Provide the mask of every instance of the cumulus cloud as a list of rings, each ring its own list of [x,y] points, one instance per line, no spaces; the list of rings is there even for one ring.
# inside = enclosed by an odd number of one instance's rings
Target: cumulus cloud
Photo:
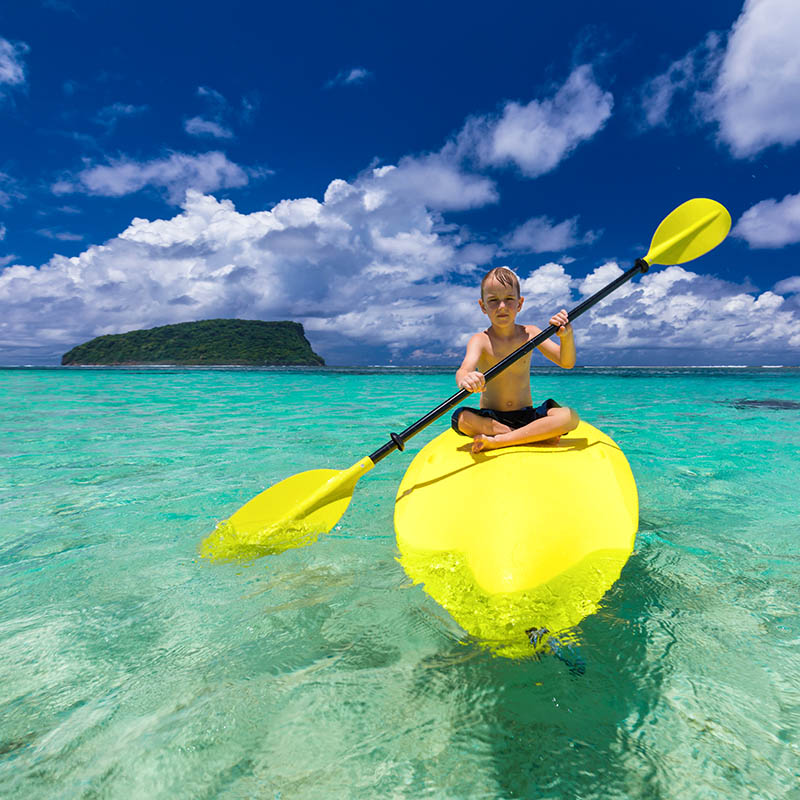
[[[326,82],[325,88],[331,88],[337,86],[350,86],[363,84],[372,77],[372,73],[362,67],[354,67],[342,70],[333,78]]]
[[[462,210],[479,207],[496,202],[499,198],[495,184],[491,179],[462,169],[457,163],[439,154],[431,154],[424,156],[402,158],[397,165],[390,165],[373,170],[363,181],[368,192],[367,199],[369,203],[401,198],[440,210]]]
[[[22,88],[26,82],[25,66],[23,58],[29,49],[27,44],[20,42],[13,43],[0,36],[0,100],[4,95],[5,87]]]
[[[664,269],[652,270],[635,283],[628,283],[602,303],[592,309],[576,324],[580,326],[580,342],[589,350],[637,353],[656,353],[666,349],[677,353],[684,363],[698,363],[697,358],[713,358],[719,363],[730,363],[733,356],[757,363],[763,353],[788,353],[800,349],[800,306],[788,304],[784,298],[772,291],[755,294],[738,285],[672,265]],[[590,295],[623,271],[614,261],[600,267],[578,284],[581,295]]]
[[[800,140],[800,52],[796,44],[800,35],[800,18],[796,0],[747,0],[739,17],[725,38],[711,32],[703,44],[672,64],[666,72],[647,82],[642,93],[643,108],[648,125],[664,124],[674,97],[679,92],[692,93],[694,110],[699,119],[717,125],[719,139],[736,158],[750,158],[771,145],[792,145]]]
[[[800,51],[797,46],[800,35],[800,17],[796,0],[747,0],[742,13],[733,27],[713,90],[706,102],[706,113],[719,124],[719,136],[730,148],[733,155],[740,158],[750,156],[773,144],[791,145],[800,140]]]
[[[520,287],[521,295],[525,298],[527,308],[538,311],[542,320],[546,313],[549,317],[553,312],[570,303],[573,296],[573,289],[577,283],[566,271],[563,265],[555,262],[549,262],[535,269],[526,277],[520,277]]]
[[[759,202],[743,213],[732,233],[748,242],[751,248],[778,248],[800,242],[800,194],[786,195],[780,202],[772,198]]]
[[[483,116],[470,119],[458,136],[454,146],[458,154],[475,157],[480,165],[498,167],[514,165],[527,177],[536,177],[551,171],[580,144],[590,139],[602,129],[611,114],[614,97],[597,84],[590,65],[582,65],[574,69],[566,81],[553,96],[542,100],[533,100],[524,105],[516,102],[508,102],[499,116]]]
[[[212,151],[198,155],[191,155],[183,153],[172,153],[168,157],[144,162],[123,158],[112,160],[109,164],[88,166],[72,177],[60,180],[51,187],[54,194],[81,193],[104,196],[117,197],[137,192],[146,187],[153,187],[162,191],[170,202],[177,205],[181,203],[188,188],[204,192],[211,192],[226,188],[234,188],[246,185],[252,177],[258,177],[266,173],[262,170],[245,169],[230,161],[222,152]]]
[[[284,200],[271,210],[242,214],[230,202],[189,190],[180,213],[168,219],[136,219],[116,237],[70,258],[58,255],[40,267],[15,264],[0,271],[0,362],[55,362],[69,347],[98,335],[189,320],[220,317],[255,319],[294,319],[303,323],[313,346],[334,364],[395,359],[400,362],[457,360],[470,334],[487,324],[477,304],[479,279],[495,252],[457,228],[442,224],[441,216],[400,185],[390,186],[385,180],[396,170],[370,170],[352,181],[334,180],[321,198]],[[756,295],[742,287],[675,267],[651,271],[636,283],[625,286],[577,322],[579,351],[587,362],[613,354],[624,363],[637,348],[671,348],[694,356],[698,342],[706,343],[725,360],[734,348],[757,355],[779,341],[783,349],[800,348],[800,305],[781,296],[781,287]],[[550,262],[520,276],[526,303],[521,321],[544,325],[557,308],[570,308],[621,273],[621,267],[610,261],[583,278],[570,274],[564,263]]]
[[[471,288],[446,287],[445,276],[467,264],[456,233],[436,233],[437,216],[402,193],[376,196],[382,175],[366,174],[356,182],[333,181],[321,202],[311,198],[283,201],[271,210],[240,215],[231,203],[189,190],[182,212],[171,219],[153,220],[136,219],[117,237],[101,246],[93,246],[74,258],[56,256],[40,268],[18,265],[7,268],[0,276],[0,308],[7,312],[3,346],[39,339],[43,345],[62,348],[95,335],[190,319],[232,316],[263,319],[290,318],[302,320],[310,332],[335,347],[367,341],[397,351],[433,337],[442,346],[436,320],[465,315],[478,325],[479,311]],[[443,308],[432,311],[430,298],[438,298]],[[43,328],[37,335],[33,317]]]
[[[591,230],[581,235],[578,231],[578,216],[555,223],[551,219],[545,216],[538,216],[528,220],[516,228],[503,239],[504,247],[514,252],[527,253],[541,253],[563,251],[578,245],[589,244],[596,240],[598,234]]]

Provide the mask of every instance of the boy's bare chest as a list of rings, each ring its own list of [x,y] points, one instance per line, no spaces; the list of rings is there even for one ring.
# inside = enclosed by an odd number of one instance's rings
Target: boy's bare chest
[[[485,362],[484,371],[498,363],[516,350],[521,346],[526,343],[527,337],[521,337],[510,342],[506,342],[498,343],[490,341],[489,345],[484,352],[482,360]],[[519,374],[527,376],[530,369],[531,354],[528,353],[513,364],[508,367],[505,372],[509,375],[514,375]]]

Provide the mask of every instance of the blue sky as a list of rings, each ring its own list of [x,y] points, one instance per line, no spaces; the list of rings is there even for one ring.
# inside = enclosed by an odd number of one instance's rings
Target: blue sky
[[[690,197],[709,196],[727,205],[734,220],[733,235],[712,254],[682,267],[658,268],[575,323],[580,364],[800,364],[800,15],[793,0],[644,3],[309,3],[298,6],[249,2],[100,3],[77,0],[5,0],[0,18],[0,364],[54,364],[74,345],[97,335],[183,321],[221,317],[299,320],[316,350],[331,364],[439,364],[457,362],[469,334],[485,325],[477,305],[476,283],[489,266],[509,265],[521,275],[526,302],[520,321],[544,325],[554,310],[571,307],[644,254],[656,225],[672,208]]]

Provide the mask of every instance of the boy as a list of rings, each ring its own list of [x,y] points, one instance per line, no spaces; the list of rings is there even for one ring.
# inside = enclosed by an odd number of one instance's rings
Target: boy
[[[472,452],[535,442],[551,444],[578,425],[579,418],[576,412],[549,399],[537,408],[533,409],[530,387],[530,353],[511,365],[486,385],[482,373],[541,332],[537,326],[516,324],[515,319],[524,302],[516,273],[505,267],[490,269],[482,279],[479,305],[491,322],[490,327],[472,336],[468,343],[465,357],[456,374],[458,388],[481,393],[480,409],[459,408],[452,414],[452,427],[460,434],[473,437]],[[569,369],[575,365],[575,348],[572,330],[566,311],[561,310],[550,319],[550,324],[558,326],[559,345],[550,338],[537,347],[545,357],[562,368]]]

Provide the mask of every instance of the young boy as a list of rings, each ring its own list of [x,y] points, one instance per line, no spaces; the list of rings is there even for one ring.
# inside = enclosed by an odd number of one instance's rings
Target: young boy
[[[459,388],[482,393],[479,409],[459,408],[452,414],[452,427],[460,434],[473,437],[472,452],[534,442],[551,444],[578,425],[579,418],[576,412],[549,399],[537,408],[533,409],[530,385],[531,352],[507,368],[486,386],[483,373],[540,332],[537,326],[516,324],[515,319],[524,302],[516,273],[505,267],[490,269],[482,279],[479,305],[491,322],[490,327],[472,336],[468,342],[465,357],[456,374],[456,382]],[[550,324],[558,326],[559,345],[550,338],[537,347],[545,357],[562,368],[569,369],[575,365],[575,348],[572,329],[566,311],[561,310],[550,319]]]

